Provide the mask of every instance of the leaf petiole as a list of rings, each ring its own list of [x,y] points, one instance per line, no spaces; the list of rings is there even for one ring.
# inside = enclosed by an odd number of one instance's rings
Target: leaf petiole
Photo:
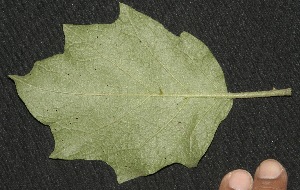
[[[291,88],[281,89],[275,89],[274,87],[274,89],[267,91],[261,91],[249,92],[229,93],[202,94],[188,94],[168,95],[164,95],[162,96],[169,97],[174,96],[178,97],[195,98],[218,98],[233,99],[237,99],[256,98],[272,97],[277,96],[291,96],[292,92],[292,90]],[[152,95],[155,96],[160,96],[158,95]]]
[[[274,89],[267,91],[263,91],[249,92],[231,93],[220,94],[215,96],[215,98],[229,98],[233,99],[248,98],[261,98],[266,97],[283,96],[291,96],[292,92],[292,90],[291,88],[281,89],[275,89],[274,87]]]

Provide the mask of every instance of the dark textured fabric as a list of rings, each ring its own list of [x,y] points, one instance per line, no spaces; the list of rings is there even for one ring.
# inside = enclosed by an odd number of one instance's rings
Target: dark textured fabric
[[[211,50],[223,68],[228,88],[232,92],[265,90],[293,87],[293,96],[289,97],[234,100],[234,105],[228,116],[221,124],[209,149],[196,168],[190,169],[178,164],[167,167],[155,174],[147,177],[140,177],[118,186],[116,176],[111,167],[101,161],[75,161],[53,160],[47,158],[54,148],[54,140],[48,127],[41,124],[33,118],[17,95],[13,81],[6,76],[12,74],[24,75],[30,71],[35,61],[63,52],[64,40],[62,29],[62,23],[84,24],[99,23],[112,23],[118,16],[118,2],[110,0],[0,0],[0,189],[128,189],[132,190],[143,189],[159,189],[166,190],[173,189],[196,190],[217,189],[222,176],[231,170],[239,168],[247,169],[253,174],[255,169],[262,160],[269,158],[276,158],[286,167],[289,177],[289,190],[300,189],[300,101],[299,97],[300,71],[300,2],[287,0],[274,1],[240,0],[225,1],[177,0],[152,1],[130,0],[124,2],[158,21],[175,34],[187,31],[203,41]]]

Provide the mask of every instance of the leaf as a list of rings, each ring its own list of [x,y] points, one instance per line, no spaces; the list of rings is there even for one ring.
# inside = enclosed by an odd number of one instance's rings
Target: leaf
[[[200,41],[188,33],[184,32],[178,37],[167,31],[161,24],[125,5],[120,3],[120,17],[112,24],[76,25],[63,25],[65,36],[65,49],[64,53],[36,62],[31,72],[25,76],[9,76],[15,81],[18,93],[34,117],[45,125],[49,125],[55,140],[55,148],[49,158],[71,160],[75,159],[96,160],[103,160],[115,169],[119,183],[138,177],[154,173],[164,167],[173,163],[180,163],[188,167],[195,167],[209,146],[219,123],[226,117],[232,106],[232,98],[254,97],[280,95],[286,95],[290,92],[274,90],[270,92],[236,93],[228,93],[226,87],[223,73],[221,68],[208,48]]]

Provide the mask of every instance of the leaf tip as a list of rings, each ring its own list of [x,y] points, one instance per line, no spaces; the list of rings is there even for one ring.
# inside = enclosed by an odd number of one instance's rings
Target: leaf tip
[[[117,175],[117,180],[118,184],[121,184],[128,181],[138,177],[142,177],[138,175],[138,176],[131,177],[122,175]]]
[[[128,180],[125,180],[119,176],[117,176],[117,180],[118,184],[121,184],[127,181]]]
[[[63,31],[65,35],[66,33],[66,32],[70,30],[73,25],[74,24],[63,24]]]
[[[14,82],[20,79],[21,77],[22,76],[14,75],[8,75],[8,77],[14,81]]]
[[[119,19],[124,17],[126,15],[132,11],[136,12],[135,11],[132,7],[131,7],[123,3],[119,3],[120,10]]]
[[[129,6],[125,4],[120,2],[119,4],[120,8],[121,9],[126,8],[130,7]]]
[[[55,149],[49,156],[50,159],[60,159],[58,155],[56,154]]]

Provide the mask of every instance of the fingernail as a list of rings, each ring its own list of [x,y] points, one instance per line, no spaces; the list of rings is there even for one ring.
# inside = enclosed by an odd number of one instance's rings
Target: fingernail
[[[257,177],[263,179],[275,179],[279,177],[283,170],[283,166],[278,162],[274,160],[270,159],[262,162],[258,168],[258,170]]]
[[[232,172],[229,178],[229,186],[234,190],[250,190],[252,187],[252,179],[251,174],[244,170],[237,170]]]

